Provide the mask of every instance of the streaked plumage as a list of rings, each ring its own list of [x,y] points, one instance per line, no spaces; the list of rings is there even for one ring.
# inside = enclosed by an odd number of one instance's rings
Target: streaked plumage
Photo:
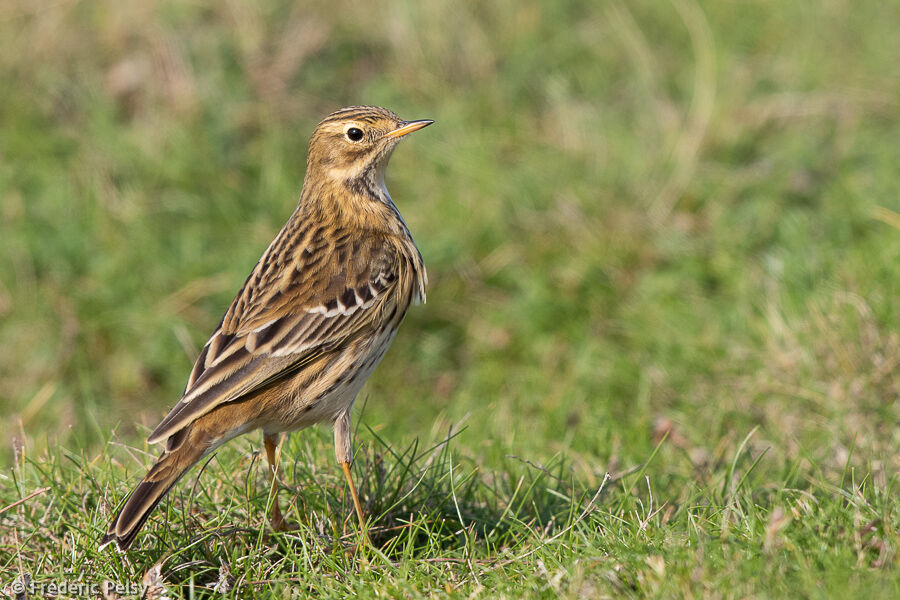
[[[271,463],[278,434],[329,420],[335,423],[335,450],[349,483],[361,522],[362,515],[350,475],[350,410],[357,393],[386,352],[409,306],[425,299],[426,274],[422,258],[404,222],[384,186],[384,170],[394,147],[400,138],[432,121],[403,121],[386,109],[375,107],[349,107],[331,114],[317,126],[309,145],[306,174],[298,207],[263,255],[200,354],[191,373],[183,397],[150,435],[149,443],[166,441],[165,451],[136,488],[101,540],[102,545],[115,541],[121,550],[127,549],[154,507],[187,469],[223,443],[241,434],[261,427]],[[277,529],[283,524],[276,500],[272,523]]]

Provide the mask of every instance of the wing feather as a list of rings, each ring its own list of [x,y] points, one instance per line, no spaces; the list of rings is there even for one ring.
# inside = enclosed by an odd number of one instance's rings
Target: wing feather
[[[150,435],[148,442],[162,441],[221,404],[237,400],[299,370],[325,353],[339,347],[386,315],[384,308],[397,284],[402,261],[396,247],[384,239],[353,240],[351,235],[333,236],[336,242],[316,247],[318,240],[285,243],[282,237],[289,234],[303,238],[313,234],[298,231],[291,234],[289,222],[264,254],[198,357],[181,400]],[[270,256],[285,250],[291,251],[290,256]]]

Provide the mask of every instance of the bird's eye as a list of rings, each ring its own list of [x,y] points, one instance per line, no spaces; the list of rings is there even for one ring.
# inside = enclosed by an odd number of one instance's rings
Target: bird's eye
[[[363,132],[360,128],[352,127],[346,131],[346,135],[349,140],[356,142],[360,141],[363,137]]]

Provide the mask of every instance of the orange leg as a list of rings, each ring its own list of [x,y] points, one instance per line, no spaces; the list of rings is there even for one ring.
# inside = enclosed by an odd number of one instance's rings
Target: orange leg
[[[371,543],[366,532],[366,521],[350,469],[351,457],[350,409],[349,408],[335,420],[334,429],[335,452],[347,482],[359,523],[360,530],[367,543]]]
[[[345,462],[341,462],[340,465],[347,481],[359,522],[360,530],[364,532],[366,520],[358,497],[356,488],[353,481],[349,463]]]
[[[276,452],[278,441],[278,434],[264,434],[264,442],[270,474],[270,481],[274,491],[274,496],[271,514],[271,521],[272,528],[276,531],[289,531],[297,528],[286,522],[280,510],[277,492],[277,471]]]

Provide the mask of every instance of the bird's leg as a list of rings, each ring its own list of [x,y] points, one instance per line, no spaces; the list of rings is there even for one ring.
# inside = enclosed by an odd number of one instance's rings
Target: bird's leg
[[[271,522],[272,528],[276,531],[289,531],[297,528],[286,522],[280,510],[278,496],[277,470],[276,453],[279,434],[264,434],[264,444],[266,452],[270,475],[270,480],[274,494],[271,516]]]
[[[360,531],[367,537],[365,527],[366,521],[353,480],[350,468],[351,458],[352,454],[351,449],[351,428],[350,407],[335,420],[334,427],[334,436],[336,457],[341,467],[347,481],[359,522]]]

